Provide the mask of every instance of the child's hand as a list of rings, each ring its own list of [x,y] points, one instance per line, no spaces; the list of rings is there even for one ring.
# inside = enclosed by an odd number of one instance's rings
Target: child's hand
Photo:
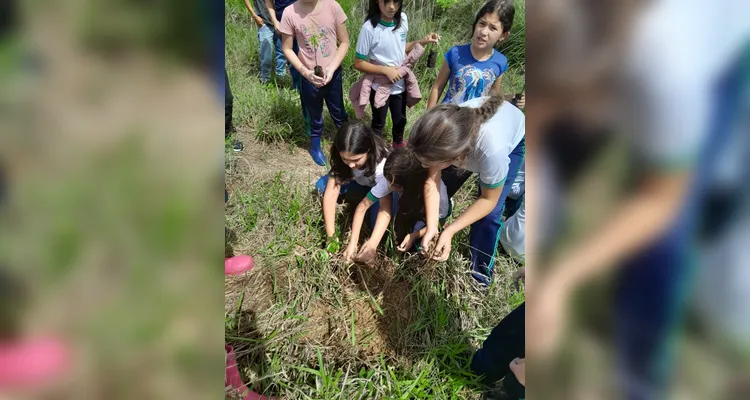
[[[445,229],[439,237],[437,244],[434,250],[434,254],[432,258],[437,261],[445,261],[447,260],[451,250],[453,234],[446,230]]]
[[[343,257],[344,261],[348,262],[352,262],[356,253],[357,247],[356,243],[350,242],[343,254]]]
[[[436,33],[435,32],[427,34],[422,40],[421,38],[420,43],[423,47],[430,43],[438,43],[441,37]]]
[[[331,81],[334,74],[336,70],[337,69],[332,67],[334,66],[330,66],[324,70],[323,85],[323,86],[327,85]]]
[[[306,79],[316,87],[319,88],[325,85],[324,78],[325,77],[320,77],[316,75],[315,75],[314,71],[309,69],[305,69],[304,73],[302,74],[305,79]]]
[[[438,233],[437,229],[432,230],[428,228],[425,234],[422,239],[422,249],[421,253],[425,256],[429,256],[432,246],[432,242],[434,238]]]
[[[256,14],[253,18],[256,23],[258,26],[258,28],[262,28],[262,27],[264,23],[261,17],[257,15]]]
[[[356,261],[369,265],[375,260],[377,254],[376,250],[377,248],[377,244],[373,244],[368,240],[362,247],[356,257]]]
[[[418,238],[418,232],[416,232],[407,235],[402,242],[397,248],[398,251],[402,252],[406,252],[410,250],[411,249]]]
[[[525,387],[525,358],[515,358],[509,365],[510,370],[511,370],[517,379],[520,384]]]
[[[383,75],[384,75],[392,82],[390,83],[394,83],[398,81],[402,78],[401,74],[398,69],[399,68],[393,67],[385,67],[385,69]]]

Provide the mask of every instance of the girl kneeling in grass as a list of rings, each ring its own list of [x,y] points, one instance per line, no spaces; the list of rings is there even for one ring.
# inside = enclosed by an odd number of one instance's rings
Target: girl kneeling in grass
[[[477,173],[479,177],[479,198],[453,222],[445,227],[439,237],[433,256],[437,260],[446,261],[450,253],[452,239],[455,233],[471,225],[470,240],[473,277],[482,285],[488,285],[491,279],[494,260],[502,225],[503,205],[512,185],[505,185],[506,180],[514,181],[524,157],[525,116],[519,109],[506,102],[499,96],[477,98],[460,105],[444,104],[428,111],[418,120],[412,129],[408,146],[425,169],[429,167],[428,178],[425,184],[426,231],[423,238],[423,251],[426,255],[430,250],[430,242],[438,233],[439,188],[442,180],[446,183],[448,195],[452,197],[471,174],[447,174],[443,176],[442,171],[452,166]]]
[[[428,176],[428,169],[424,168],[413,154],[408,149],[396,149],[387,158],[384,169],[384,175],[388,181],[392,190],[398,194],[398,205],[394,225],[396,240],[400,244],[397,249],[402,252],[413,251],[414,247],[426,232],[424,200],[424,183]],[[447,193],[447,187],[441,180],[439,190],[440,195],[439,210],[439,219],[442,224],[451,213],[452,205]]]
[[[344,260],[349,261],[356,260],[367,261],[374,257],[376,249],[390,222],[392,202],[388,183],[383,174],[383,169],[390,150],[383,139],[362,123],[345,123],[338,131],[331,148],[332,169],[330,173],[323,176],[316,182],[316,189],[323,194],[323,214],[328,241],[335,240],[336,229],[335,224],[336,206],[339,195],[349,192],[367,193],[366,197],[360,201],[356,208],[353,218],[350,241],[344,253]],[[373,233],[357,254],[358,241],[364,218],[368,214]]]

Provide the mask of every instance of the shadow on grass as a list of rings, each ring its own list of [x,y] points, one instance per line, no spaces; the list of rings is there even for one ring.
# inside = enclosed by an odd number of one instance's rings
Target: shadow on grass
[[[478,378],[471,371],[470,364],[474,349],[471,344],[469,334],[463,331],[461,324],[460,306],[449,299],[440,283],[436,280],[432,280],[424,270],[435,267],[415,256],[397,266],[387,262],[375,266],[355,265],[352,269],[351,278],[360,290],[376,298],[382,295],[381,307],[382,311],[377,323],[380,333],[387,345],[386,354],[409,365],[415,365],[420,362],[427,361],[441,371],[444,376],[449,376],[456,387],[468,387],[478,390],[482,389]]]
[[[230,322],[225,329],[225,342],[234,348],[237,364],[244,383],[253,391],[266,396],[280,396],[280,388],[274,383],[272,378],[268,377],[270,369],[266,356],[265,339],[257,327],[257,320],[255,312],[250,310],[243,310],[238,313],[229,316],[234,319],[234,327]]]

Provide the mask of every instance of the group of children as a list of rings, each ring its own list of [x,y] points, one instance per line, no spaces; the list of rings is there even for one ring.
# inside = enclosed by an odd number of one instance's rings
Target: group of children
[[[427,112],[415,122],[407,142],[404,138],[407,106],[415,105],[422,97],[412,68],[428,44],[439,42],[440,36],[434,32],[417,41],[407,42],[409,22],[401,0],[371,0],[367,16],[357,40],[354,67],[364,75],[348,92],[358,118],[362,118],[368,102],[372,113],[372,123],[349,122],[344,105],[341,64],[349,49],[349,38],[345,24],[347,16],[335,0],[255,1],[255,12],[248,0],[244,0],[260,28],[261,52],[261,81],[268,81],[272,67],[270,39],[265,39],[271,28],[276,31],[276,75],[284,74],[283,61],[279,54],[279,45],[290,67],[290,72],[300,74],[293,82],[299,93],[311,143],[309,151],[315,163],[324,166],[328,162],[320,146],[324,101],[338,130],[331,147],[331,171],[318,180],[315,187],[323,196],[323,213],[328,241],[337,240],[335,218],[339,196],[356,191],[364,195],[354,211],[349,242],[343,253],[344,259],[371,262],[376,256],[376,250],[393,217],[400,252],[419,249],[437,260],[446,260],[450,254],[453,235],[471,225],[470,242],[473,276],[482,286],[490,283],[496,250],[500,241],[504,205],[523,162],[525,125],[524,113],[501,97],[501,77],[508,67],[507,59],[494,47],[509,36],[515,12],[512,0],[491,0],[480,9],[473,24],[471,43],[451,47],[430,92]],[[452,212],[451,198],[474,172],[479,174],[478,197],[470,207],[439,233],[439,227]],[[393,143],[387,144],[382,134],[389,109],[393,124]],[[365,217],[369,217],[372,236],[359,248],[359,237]]]
[[[439,34],[431,33],[416,41],[408,42],[409,21],[401,0],[370,0],[369,10],[356,42],[354,68],[364,74],[348,93],[359,122],[349,121],[345,108],[341,64],[349,50],[350,42],[345,24],[347,16],[336,0],[255,0],[255,12],[249,0],[244,1],[258,25],[261,44],[261,82],[268,82],[273,68],[271,29],[274,33],[277,77],[285,75],[284,60],[288,63],[294,86],[300,93],[301,107],[311,141],[309,153],[318,165],[325,166],[328,162],[321,148],[324,102],[338,130],[330,148],[331,170],[316,182],[316,189],[323,196],[322,207],[328,243],[338,241],[336,225],[336,206],[343,194],[359,194],[360,199],[353,214],[350,237],[343,253],[343,259],[370,263],[376,258],[378,246],[394,218],[394,229],[399,252],[418,251],[437,260],[447,260],[451,251],[453,235],[471,225],[470,240],[472,275],[481,286],[490,285],[497,245],[501,242],[512,256],[523,257],[523,160],[525,152],[525,118],[519,104],[506,102],[501,95],[501,79],[508,66],[507,58],[494,48],[509,36],[515,12],[512,0],[489,0],[478,12],[472,27],[471,43],[451,47],[429,94],[427,110],[415,123],[406,141],[406,109],[422,99],[417,79],[412,69],[427,45],[441,40]],[[474,173],[478,174],[478,198],[448,225],[442,226],[453,211],[451,198]],[[482,364],[482,355],[471,367],[480,375],[503,378],[494,362]],[[515,232],[503,230],[503,213],[508,196],[514,205],[508,217]],[[392,143],[385,142],[383,131],[389,110],[392,118]],[[365,219],[369,219],[372,234],[360,247],[359,240]],[[488,343],[481,351],[492,359],[501,347]],[[522,358],[500,361],[522,371]],[[368,104],[373,117],[369,125],[361,122]],[[513,357],[523,357],[523,353],[513,350]]]

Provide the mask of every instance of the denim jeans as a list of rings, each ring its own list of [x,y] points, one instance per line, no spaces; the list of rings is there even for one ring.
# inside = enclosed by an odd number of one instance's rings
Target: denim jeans
[[[273,65],[274,47],[274,33],[273,29],[266,25],[263,25],[258,31],[258,38],[260,46],[260,79],[262,83],[270,82]]]
[[[277,77],[282,77],[286,75],[286,67],[287,61],[282,49],[282,43],[281,36],[274,33],[273,37],[274,43],[275,53],[276,73]],[[295,53],[297,53],[296,38],[294,47]],[[290,64],[290,69],[294,69],[291,66]]]

